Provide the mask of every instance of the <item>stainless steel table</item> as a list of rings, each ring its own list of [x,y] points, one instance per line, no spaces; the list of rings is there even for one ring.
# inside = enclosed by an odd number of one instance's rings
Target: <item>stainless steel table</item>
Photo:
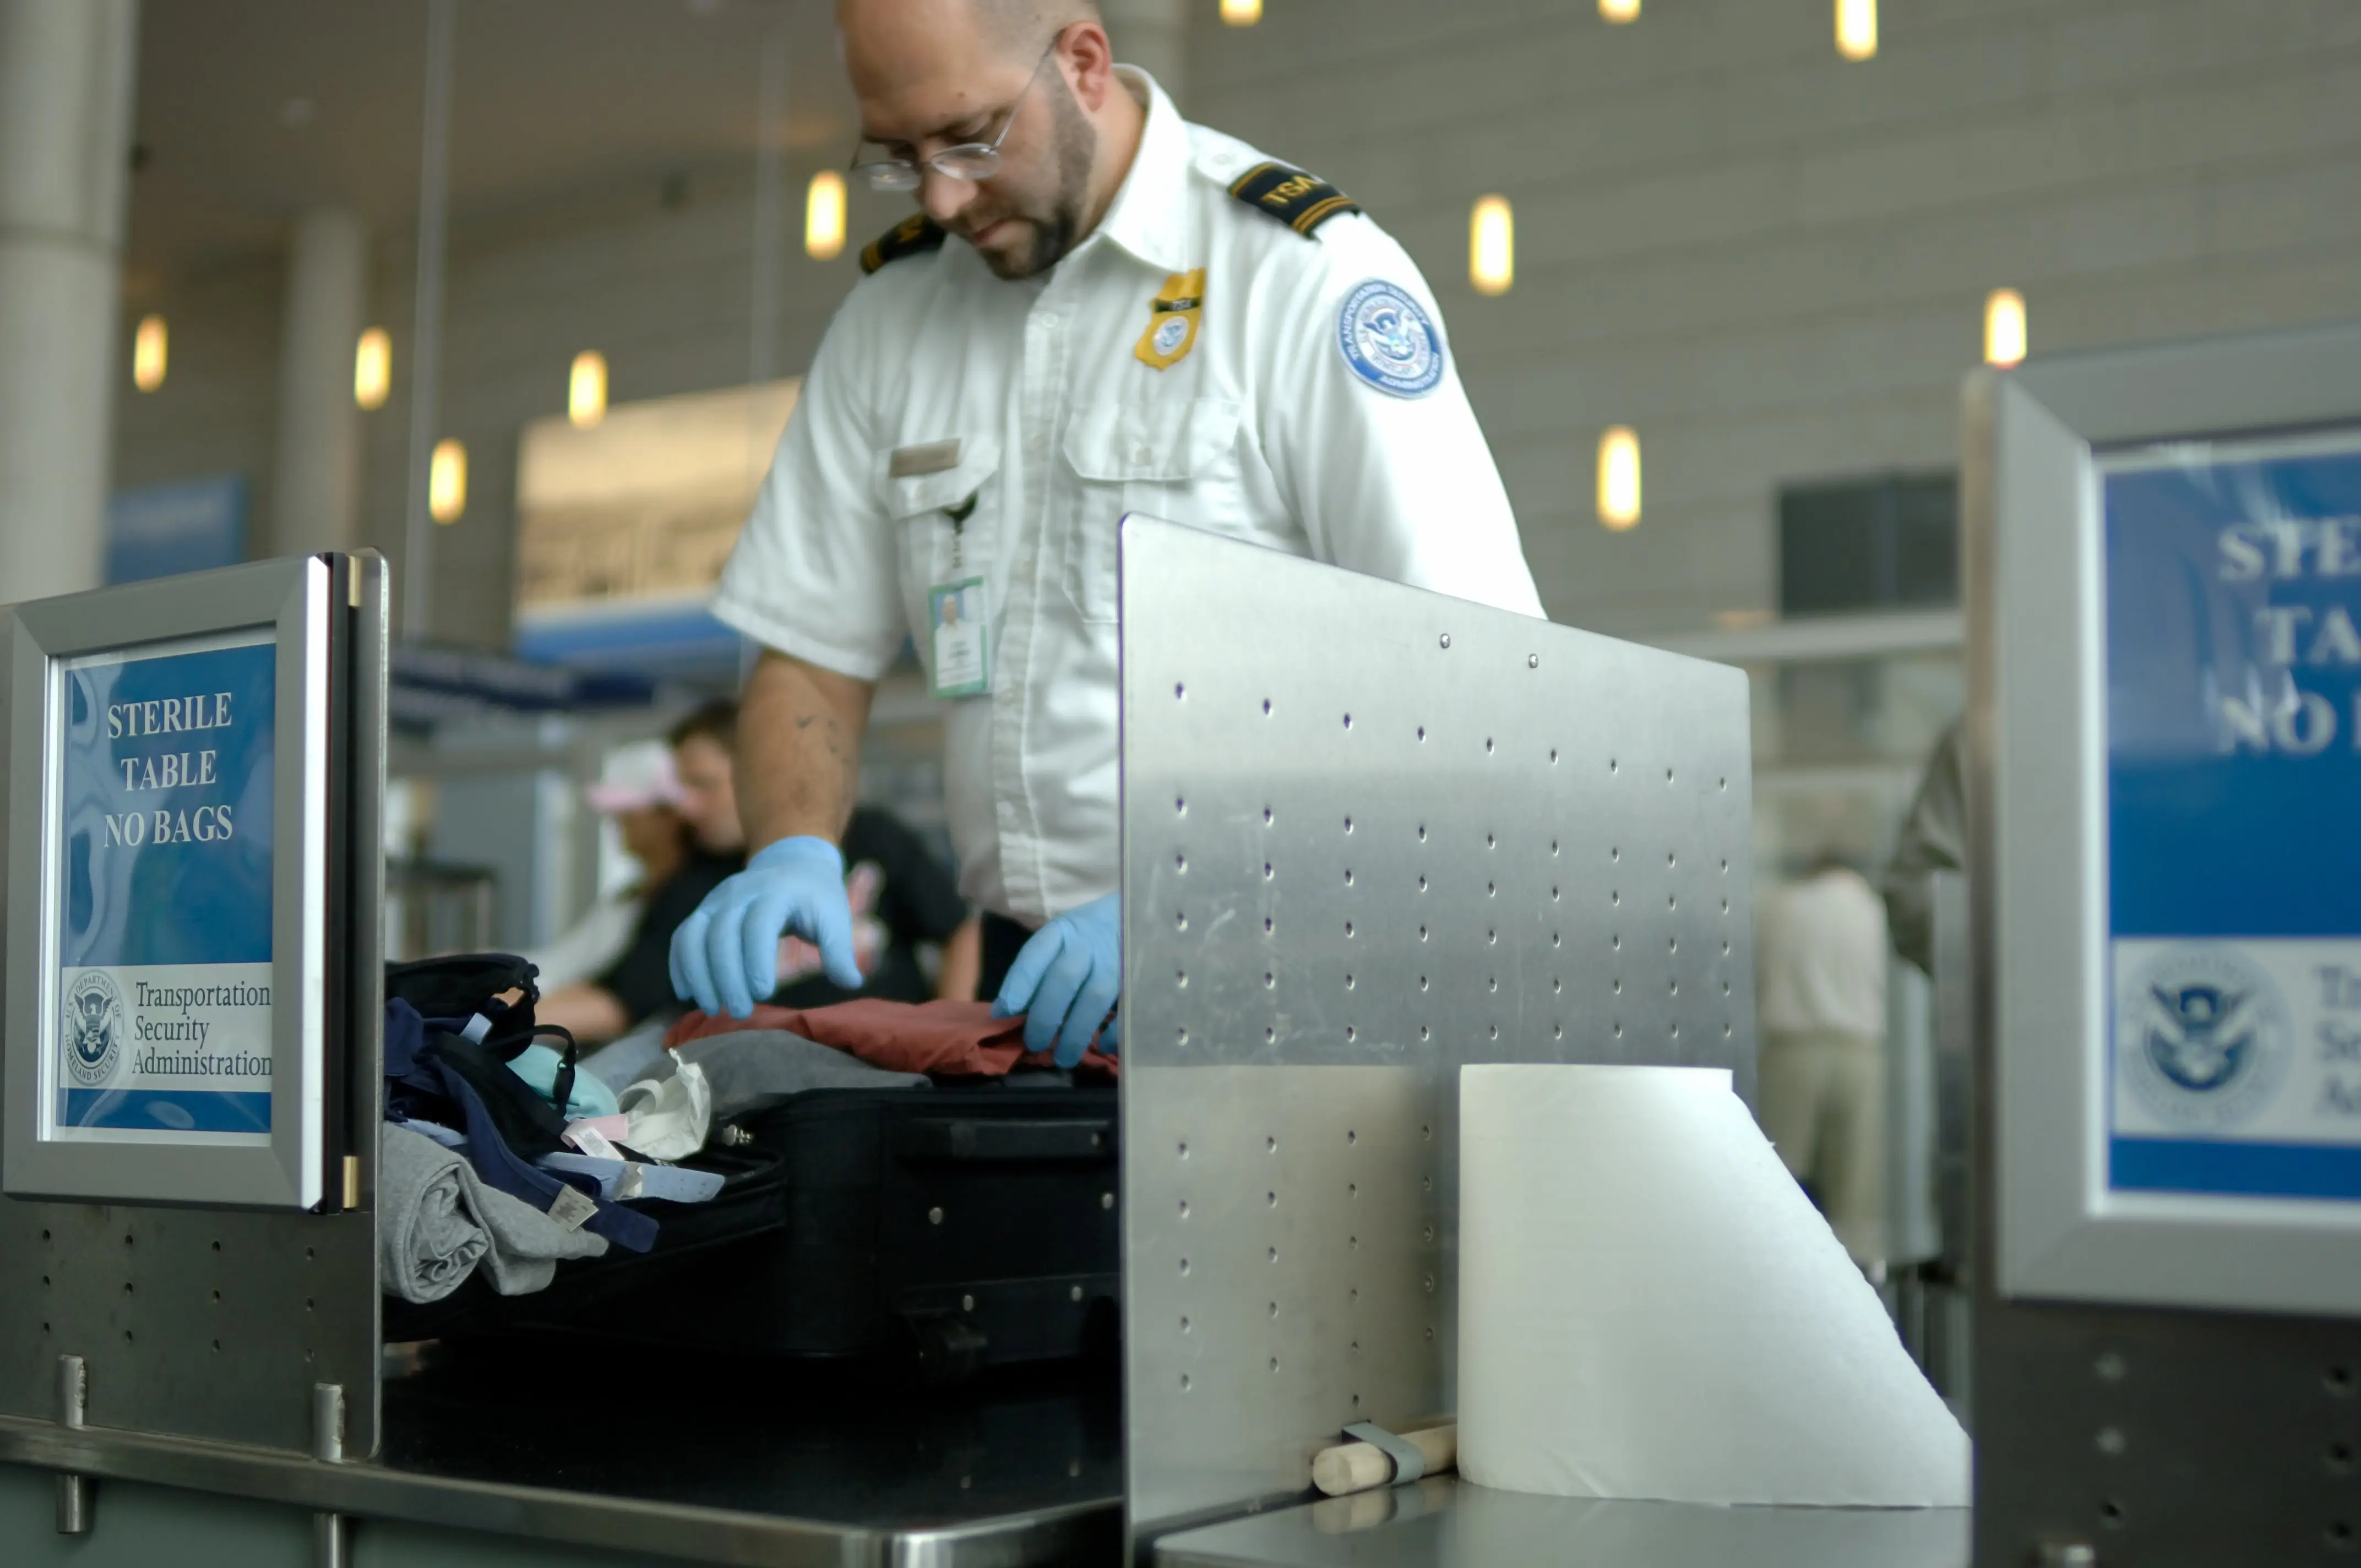
[[[218,1443],[0,1418],[0,1460],[102,1478],[96,1530],[106,1531],[104,1478],[119,1478],[347,1514],[534,1539],[549,1543],[549,1562],[568,1562],[567,1542],[680,1559],[783,1568],[914,1564],[951,1568],[1113,1562],[1121,1554],[1121,1398],[1112,1366],[1079,1365],[997,1376],[951,1392],[887,1391],[872,1376],[651,1349],[628,1357],[588,1346],[520,1343],[479,1347],[385,1387],[383,1453],[372,1463],[331,1464]]]
[[[1160,1538],[1154,1551],[1158,1568],[1965,1568],[1970,1560],[1970,1514],[1966,1509],[1894,1510],[1766,1508],[1727,1508],[1679,1504],[1551,1497],[1496,1491],[1443,1475],[1410,1486],[1294,1507]]]

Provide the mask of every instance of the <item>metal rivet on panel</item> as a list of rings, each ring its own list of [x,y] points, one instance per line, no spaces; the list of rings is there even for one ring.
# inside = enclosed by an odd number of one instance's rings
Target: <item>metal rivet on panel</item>
[[[939,1226],[944,1221],[944,1211],[939,1207],[933,1207],[928,1210],[927,1217],[930,1225]]]
[[[1451,638],[1449,632],[1444,632],[1440,638],[1440,646],[1444,649],[1448,649],[1451,645]]]

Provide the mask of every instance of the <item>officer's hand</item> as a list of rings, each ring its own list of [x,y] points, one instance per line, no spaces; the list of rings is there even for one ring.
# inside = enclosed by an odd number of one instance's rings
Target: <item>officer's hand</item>
[[[783,933],[801,937],[818,948],[827,977],[840,986],[857,989],[863,981],[856,959],[842,857],[837,847],[815,837],[795,837],[774,842],[752,856],[746,870],[723,881],[675,931],[670,952],[670,971],[675,992],[710,1014],[750,1018],[756,1002],[769,997],[778,985],[778,948]]]
[[[1029,938],[1011,968],[993,1010],[996,1018],[1026,1014],[1025,1042],[1028,1052],[1054,1050],[1056,1066],[1070,1069],[1079,1061],[1104,1023],[1104,1048],[1113,1050],[1119,1036],[1116,1024],[1108,1018],[1121,990],[1119,895],[1110,894],[1056,917]]]

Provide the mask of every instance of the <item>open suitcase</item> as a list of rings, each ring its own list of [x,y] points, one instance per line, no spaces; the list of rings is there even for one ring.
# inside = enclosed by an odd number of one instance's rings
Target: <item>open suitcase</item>
[[[653,1251],[565,1263],[548,1291],[500,1299],[478,1277],[446,1300],[423,1307],[385,1302],[389,1340],[533,1328],[780,1356],[910,1360],[932,1381],[957,1381],[992,1365],[1071,1357],[1113,1345],[1120,1277],[1116,1091],[1112,1087],[1028,1087],[1017,1080],[910,1090],[818,1090],[741,1120],[743,1142],[710,1148],[691,1163],[725,1173],[723,1191],[704,1204],[639,1201],[664,1227]]]

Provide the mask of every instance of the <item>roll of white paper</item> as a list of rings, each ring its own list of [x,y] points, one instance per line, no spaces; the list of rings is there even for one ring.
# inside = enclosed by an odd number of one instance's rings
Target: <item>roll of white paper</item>
[[[1458,1385],[1461,1474],[1484,1486],[1553,1495],[1714,1503],[1888,1507],[1964,1506],[1970,1501],[1968,1437],[1905,1354],[1881,1303],[1718,1069],[1576,1065],[1485,1065],[1462,1069]]]

